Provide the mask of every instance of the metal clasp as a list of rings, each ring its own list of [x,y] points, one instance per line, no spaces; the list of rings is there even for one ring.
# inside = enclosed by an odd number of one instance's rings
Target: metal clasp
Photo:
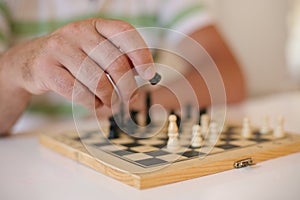
[[[236,169],[246,167],[254,164],[252,158],[248,158],[234,162],[234,168],[238,168]]]

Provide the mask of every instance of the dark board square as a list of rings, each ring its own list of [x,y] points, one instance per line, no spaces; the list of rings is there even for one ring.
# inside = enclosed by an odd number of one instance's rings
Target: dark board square
[[[184,156],[188,158],[195,157],[201,155],[202,153],[196,151],[190,150],[192,151],[187,151],[182,154],[183,153],[178,153],[178,155],[180,155]]]
[[[222,141],[228,142],[238,140],[236,138],[226,137],[219,139]]]
[[[170,153],[162,150],[156,150],[158,151],[145,152],[145,154],[155,157],[156,156],[160,156],[165,155]]]
[[[118,150],[116,151],[112,151],[112,153],[117,155],[120,156],[128,155],[134,153],[132,151]]]
[[[255,137],[257,138],[253,138],[249,140],[259,143],[270,141],[271,140],[259,137]]]
[[[258,131],[254,131],[253,134],[254,135],[257,137],[260,137],[261,133]]]
[[[129,148],[125,151],[127,151],[133,153],[140,153],[140,152],[133,150]]]
[[[223,132],[222,135],[226,136],[224,137],[229,137],[236,134],[236,133],[231,130],[229,131]]]
[[[141,146],[143,145],[136,142],[134,142],[130,143],[122,144],[122,146],[129,147],[129,148],[132,147],[136,147]]]
[[[78,137],[71,138],[76,141],[81,141],[81,138],[77,136]]]
[[[165,147],[166,147],[167,143],[162,144],[152,145],[155,147],[161,149]]]
[[[234,149],[234,148],[238,148],[239,146],[231,144],[227,143],[229,144],[225,144],[216,146],[216,147],[221,148],[225,150]]]
[[[99,147],[108,146],[106,145],[111,145],[111,143],[107,142],[103,142],[99,143],[95,143],[91,144],[91,145]]]
[[[167,141],[168,139],[168,137],[159,137],[161,138],[156,138],[162,141]]]
[[[167,161],[161,159],[155,158],[147,158],[149,159],[145,159],[136,161],[134,161],[142,165],[147,166],[159,165],[162,164],[167,163]]]

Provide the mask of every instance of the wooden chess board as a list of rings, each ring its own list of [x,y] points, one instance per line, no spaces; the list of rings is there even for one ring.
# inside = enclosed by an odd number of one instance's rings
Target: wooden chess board
[[[158,130],[156,126],[139,128],[134,135],[135,137],[130,136],[124,133],[117,139],[108,140],[102,132],[94,130],[87,130],[80,134],[80,138],[76,131],[72,131],[49,134],[42,134],[40,137],[40,143],[60,153],[94,169],[100,172],[136,188],[143,189],[185,180],[228,170],[253,164],[270,159],[300,151],[300,135],[292,134],[288,133],[284,138],[274,138],[272,132],[265,134],[260,134],[258,130],[253,130],[252,137],[247,139],[241,137],[241,127],[235,126],[225,126],[216,143],[212,145],[207,138],[201,147],[197,148],[190,147],[193,121],[183,121],[181,126],[182,132],[179,139],[182,147],[175,151],[171,151],[166,148],[167,140],[167,127],[164,126]]]

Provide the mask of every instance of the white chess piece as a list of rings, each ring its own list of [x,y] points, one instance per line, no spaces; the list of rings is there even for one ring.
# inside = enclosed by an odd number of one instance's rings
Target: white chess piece
[[[217,141],[218,137],[218,127],[217,123],[212,121],[209,126],[209,142],[211,143],[215,143]]]
[[[284,120],[283,116],[280,116],[278,119],[278,121],[275,129],[273,134],[275,138],[283,138],[285,136],[284,125]]]
[[[178,128],[176,123],[177,117],[176,119],[176,115],[170,115],[169,118],[168,135],[167,149],[171,150],[172,151],[178,149],[180,147],[178,137]]]
[[[266,134],[270,132],[271,130],[269,123],[269,116],[265,116],[263,122],[261,129],[260,130],[261,135],[262,134]]]
[[[201,120],[200,118],[201,122],[201,130],[203,137],[205,137],[209,130],[209,118],[207,114],[203,114],[202,116],[201,114]]]
[[[242,135],[244,138],[250,138],[252,134],[251,126],[249,118],[245,117],[243,120]]]
[[[203,140],[201,134],[201,126],[199,125],[193,125],[192,130],[192,141],[191,146],[195,148],[201,147]]]

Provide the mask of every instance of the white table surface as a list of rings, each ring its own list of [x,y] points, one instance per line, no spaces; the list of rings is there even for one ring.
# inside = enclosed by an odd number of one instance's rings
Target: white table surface
[[[30,134],[30,130],[34,129],[44,124],[50,124],[49,120],[42,120],[37,116],[25,115],[18,124],[15,131],[19,134],[12,137],[0,139],[0,200],[17,199],[48,200],[68,199],[72,200],[81,199],[128,199],[132,200],[139,199],[147,200],[160,199],[187,199],[191,200],[198,199],[290,199],[300,200],[300,153],[290,155],[260,163],[252,167],[224,172],[199,178],[140,191],[110,178],[42,146],[38,142],[36,134]],[[234,121],[239,121],[246,115],[252,119],[253,124],[259,125],[263,115],[268,114],[273,117],[281,114],[285,116],[286,122],[285,126],[287,130],[300,133],[300,92],[293,92],[252,99],[242,104],[229,107],[227,117]]]

